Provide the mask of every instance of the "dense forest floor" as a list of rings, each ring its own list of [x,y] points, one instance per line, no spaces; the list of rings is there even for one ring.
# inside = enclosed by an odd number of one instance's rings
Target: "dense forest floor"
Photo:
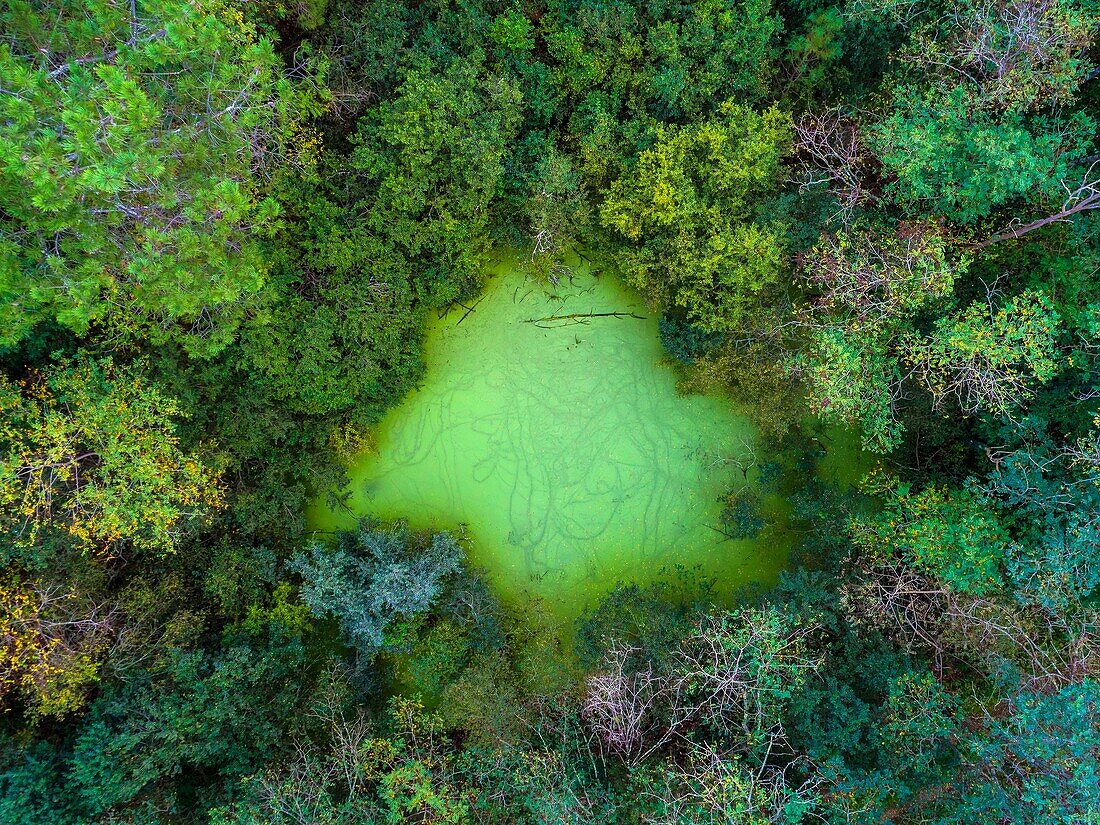
[[[0,0],[0,822],[7,823],[775,823],[1100,824],[1100,299],[1097,3],[1093,0],[296,0]],[[567,249],[601,249],[645,304],[684,394],[722,399],[751,422],[759,457],[741,469],[755,480],[713,493],[722,531],[742,539],[768,530],[769,496],[780,496],[798,540],[774,586],[733,587],[723,571],[686,571],[676,583],[622,584],[587,606],[565,635],[546,604],[503,602],[469,556],[471,535],[365,518],[320,541],[306,518],[315,497],[346,486],[348,461],[369,449],[386,415],[423,381],[429,319],[478,300],[494,247],[527,248],[529,277],[551,287],[565,277]],[[848,486],[814,476],[835,431],[855,432],[873,468]]]

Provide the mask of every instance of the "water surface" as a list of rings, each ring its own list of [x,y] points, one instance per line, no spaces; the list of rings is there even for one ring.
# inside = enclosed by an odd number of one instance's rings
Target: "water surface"
[[[678,565],[714,577],[726,593],[747,582],[771,582],[785,563],[790,538],[776,530],[754,541],[730,539],[719,518],[725,492],[754,478],[754,428],[721,398],[677,395],[675,371],[664,362],[655,318],[638,297],[613,278],[579,262],[557,285],[537,281],[509,258],[493,267],[481,298],[431,321],[426,340],[427,373],[422,386],[389,412],[376,431],[376,453],[363,455],[350,470],[351,484],[347,508],[313,507],[312,526],[324,530],[353,526],[358,515],[407,519],[414,528],[466,529],[471,562],[487,569],[500,595],[513,604],[532,597],[541,597],[550,613],[566,621],[620,581],[649,582],[672,575]]]

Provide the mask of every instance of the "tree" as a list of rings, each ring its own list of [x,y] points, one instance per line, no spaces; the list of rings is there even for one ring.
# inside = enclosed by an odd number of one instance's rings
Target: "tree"
[[[558,277],[555,267],[560,265],[561,256],[577,243],[590,222],[591,211],[582,183],[569,158],[551,145],[539,163],[532,180],[530,196],[525,203],[532,250],[532,260],[537,271],[544,272],[554,278]]]
[[[981,483],[981,489],[998,507],[1001,513],[1012,514],[1016,538],[1006,565],[1016,599],[1025,604],[1035,604],[1054,615],[1072,615],[1100,584],[1100,488],[1095,484],[1100,474],[1100,441],[1093,432],[1068,445],[1050,431],[1055,429],[1045,418],[1033,412],[1018,421],[1006,422],[997,433],[998,448],[988,452],[993,467]]]
[[[367,526],[356,532],[338,532],[335,547],[329,548],[317,543],[294,559],[292,566],[303,578],[301,597],[316,616],[336,618],[348,643],[361,651],[370,653],[383,646],[387,628],[399,617],[412,617],[425,612],[435,603],[447,578],[459,569],[463,551],[448,533],[436,533],[426,544],[413,540],[403,523],[387,529]]]
[[[967,271],[968,259],[953,260],[948,242],[940,227],[931,222],[901,223],[891,232],[864,225],[822,236],[817,245],[801,258],[801,277],[813,296],[814,311],[827,314],[826,323],[842,323],[855,331],[887,326],[892,322],[906,322],[921,310],[943,301],[951,295],[956,280]]]
[[[1050,380],[1058,369],[1056,339],[1059,328],[1059,317],[1047,295],[1037,292],[1023,292],[994,311],[991,300],[987,303],[974,302],[958,313],[938,320],[934,332],[925,338],[909,340],[905,357],[912,366],[916,377],[930,392],[937,407],[950,398],[966,413],[984,411],[1001,415],[1021,405],[1034,394],[1033,386]]]
[[[901,340],[918,313],[947,299],[957,278],[966,269],[967,260],[951,261],[945,236],[933,222],[900,224],[892,233],[870,226],[856,226],[822,236],[817,245],[800,258],[801,281],[811,290],[811,297],[799,319],[810,335],[804,351],[789,362],[794,373],[806,383],[811,409],[825,420],[860,427],[864,446],[877,452],[887,452],[900,442],[902,430],[896,411],[905,376],[900,361]]]
[[[817,245],[799,258],[801,279],[811,292],[811,299],[801,312],[800,322],[810,335],[805,351],[791,361],[791,367],[807,386],[811,408],[825,420],[860,427],[865,447],[883,453],[900,443],[902,429],[895,408],[903,392],[902,343],[917,314],[948,300],[957,278],[966,272],[967,259],[952,260],[947,241],[939,227],[930,222],[900,224],[892,233],[873,226],[855,226],[822,236]]]
[[[692,721],[720,736],[731,737],[747,753],[756,753],[766,758],[773,745],[784,738],[782,727],[783,711],[788,701],[821,666],[820,655],[813,642],[820,629],[802,615],[788,615],[771,605],[757,609],[747,609],[731,614],[716,613],[703,620],[681,646],[674,669],[677,687],[675,718]]]
[[[911,40],[902,50],[900,64],[915,75],[936,78],[940,84],[965,86],[971,90],[975,106],[999,111],[1036,109],[1070,102],[1090,70],[1087,54],[1092,40],[1092,17],[1087,6],[1072,0],[1023,0],[964,2],[942,2],[887,0],[856,0],[849,12],[859,16],[884,16],[907,25]]]
[[[902,374],[897,360],[881,336],[864,336],[828,326],[814,331],[805,351],[793,360],[792,369],[808,388],[811,410],[825,420],[859,426],[863,445],[874,452],[887,453],[900,443],[903,430],[896,414],[896,404],[901,392]]]
[[[9,574],[0,584],[0,705],[10,708],[16,698],[22,699],[33,717],[62,716],[80,707],[89,686],[97,680],[102,657],[114,634],[114,618],[109,608],[93,604],[71,591],[33,581],[20,581],[19,577]]]
[[[838,216],[848,223],[858,207],[895,205],[916,215],[945,217],[960,225],[978,225],[988,216],[1029,200],[1048,212],[1044,218],[1013,217],[1000,231],[975,243],[979,247],[1014,238],[1096,207],[1095,184],[1091,170],[1082,176],[1078,167],[1086,163],[1095,130],[1090,114],[1075,105],[1083,83],[1092,76],[1088,53],[1095,26],[1095,11],[1072,0],[1011,0],[1004,2],[857,0],[845,9],[849,23],[860,25],[891,23],[905,39],[894,55],[895,68],[884,87],[885,104],[855,120],[836,107],[808,115],[796,126],[798,156],[807,170],[802,187],[825,182],[838,201]],[[1051,209],[1049,203],[1064,201],[1061,209]]]
[[[639,796],[643,813],[641,820],[649,825],[716,825],[733,822],[755,825],[792,825],[820,821],[824,803],[825,782],[820,775],[799,776],[799,770],[806,766],[796,759],[784,769],[756,770],[736,753],[727,753],[712,745],[692,745],[680,760],[665,760],[649,770],[639,770],[632,775],[633,791]]]
[[[690,322],[711,333],[736,328],[762,291],[776,282],[782,263],[780,242],[776,230],[752,221],[752,200],[768,194],[777,182],[780,157],[789,138],[788,117],[774,109],[759,114],[729,101],[720,108],[719,117],[690,126],[658,129],[656,145],[641,154],[634,169],[613,183],[601,207],[601,221],[626,240],[618,261],[626,279],[641,290],[654,305],[684,308]]]
[[[959,733],[960,719],[959,700],[945,689],[929,672],[904,674],[893,680],[882,709],[879,727],[882,749],[887,755],[891,776],[905,783],[909,790],[917,790],[940,775],[943,764],[950,760],[952,739]]]
[[[656,739],[660,744],[669,736],[659,728],[668,724],[663,705],[668,701],[670,687],[661,674],[655,672],[651,661],[641,665],[634,660],[638,650],[614,642],[606,651],[599,671],[587,676],[584,712],[588,725],[610,751],[628,757],[636,754],[647,742]]]
[[[273,628],[270,638],[236,639],[214,653],[174,650],[166,673],[146,674],[106,691],[93,704],[73,746],[69,778],[84,807],[95,817],[132,801],[180,773],[186,767],[233,777],[258,769],[270,757],[286,731],[298,692],[297,677],[306,659],[299,639]]]
[[[52,0],[46,4],[7,0],[0,9],[0,83],[6,90],[0,101],[0,344],[16,343],[41,321],[50,318],[83,335],[92,324],[103,324],[120,336],[183,341],[193,352],[211,354],[230,341],[248,297],[260,289],[266,276],[259,238],[275,228],[279,205],[264,194],[264,182],[281,162],[299,119],[320,112],[316,88],[292,83],[282,75],[273,46],[232,4],[170,0],[153,4],[104,3],[97,0]]]
[[[1075,162],[1084,156],[1093,130],[1090,119],[1076,115],[1065,121],[1043,120],[1033,123],[1021,113],[996,115],[975,106],[968,89],[957,87],[947,90],[900,89],[891,113],[871,129],[867,140],[887,170],[897,176],[890,190],[899,205],[945,216],[963,225],[986,217],[997,207],[1017,197],[1057,193],[1057,181],[1071,178]]]
[[[634,761],[693,731],[703,736],[718,737],[744,755],[754,754],[765,760],[772,747],[785,740],[781,712],[790,698],[821,664],[811,643],[818,628],[801,620],[805,617],[784,614],[773,607],[726,612],[716,611],[699,619],[666,663],[655,663],[640,650],[611,639],[599,671],[587,678],[584,715],[603,743],[623,755],[631,755]]]
[[[702,357],[716,349],[723,341],[723,335],[716,333],[708,332],[674,315],[664,314],[658,320],[658,328],[662,345],[666,353],[681,364],[694,364]]]
[[[974,246],[977,248],[984,248],[1000,242],[1018,239],[1025,235],[1053,224],[1069,222],[1074,216],[1100,207],[1100,180],[1096,176],[1096,163],[1092,162],[1081,177],[1068,179],[1061,182],[1065,197],[1057,211],[1034,219],[1025,223],[1019,218],[1014,218],[994,234]]]
[[[353,186],[351,211],[365,216],[362,226],[355,222],[349,227],[355,240],[363,229],[382,238],[414,267],[418,296],[445,303],[476,283],[477,269],[488,249],[487,228],[491,207],[501,185],[503,159],[518,124],[519,92],[510,79],[488,73],[478,53],[444,67],[423,66],[407,72],[393,99],[384,102],[360,118],[354,148],[344,170]]]
[[[1070,613],[1092,595],[1100,585],[1100,525],[1091,507],[1096,505],[1086,493],[1080,510],[1063,514],[1052,514],[1043,520],[1044,528],[1040,536],[1029,535],[1025,540],[1014,545],[1006,564],[1017,598],[1055,613]]]
[[[797,823],[817,805],[822,778],[807,759],[792,748],[783,724],[792,700],[817,674],[823,662],[815,645],[820,628],[802,616],[770,605],[727,612],[717,610],[700,617],[667,659],[655,661],[641,650],[610,639],[599,669],[586,679],[583,717],[605,748],[631,765],[632,795],[639,797],[642,822],[713,823],[729,821],[732,815],[752,823]]]
[[[562,13],[542,15],[538,29],[547,52],[539,76],[548,72],[551,88],[532,90],[528,97],[546,99],[564,126],[563,143],[574,151],[589,184],[601,189],[630,163],[639,148],[649,144],[657,123],[693,123],[714,115],[724,100],[752,101],[761,98],[774,69],[774,44],[784,24],[771,0],[710,0],[701,3],[640,6],[580,0],[562,8]]]
[[[9,740],[5,745],[3,771],[0,775],[0,821],[24,823],[28,825],[66,825],[80,818],[79,806],[62,779],[65,765],[57,747],[48,742],[38,741],[21,746]]]
[[[35,542],[46,529],[64,534],[80,549],[108,554],[127,549],[171,553],[185,536],[224,503],[216,463],[201,450],[187,451],[181,447],[176,424],[184,416],[180,405],[148,381],[137,368],[116,366],[111,360],[81,356],[16,386],[0,377],[0,501],[5,509],[5,526],[24,546]]]
[[[372,823],[428,822],[455,825],[469,821],[472,796],[458,775],[456,760],[443,733],[439,717],[426,711],[418,700],[395,697],[388,702],[385,731],[374,731],[363,716],[349,718],[341,712],[332,717],[328,748],[318,748],[306,742],[299,743],[295,760],[252,777],[244,786],[245,801],[213,812],[211,825],[243,825],[261,820],[275,825],[297,825],[301,823],[356,825]]]
[[[313,250],[279,267],[271,288],[279,296],[266,318],[247,324],[241,335],[242,354],[252,364],[254,378],[293,412],[316,415],[348,411],[364,422],[379,417],[382,410],[401,398],[423,369],[419,344],[422,315],[415,303],[413,276],[399,254],[368,237],[340,240],[357,245],[355,252]]]
[[[1009,550],[1010,536],[980,492],[928,486],[918,492],[913,492],[908,484],[886,482],[884,509],[878,514],[852,518],[852,537],[855,544],[872,558],[885,559],[896,553],[909,564],[934,576],[956,591],[980,594],[995,591],[1001,584],[1002,565]]]
[[[794,123],[792,153],[804,175],[798,180],[800,194],[810,191],[815,187],[824,185],[837,202],[837,209],[832,218],[840,218],[845,227],[850,224],[858,207],[874,200],[874,194],[866,180],[866,168],[873,160],[857,123],[838,109],[805,114]]]
[[[964,742],[968,767],[961,803],[944,821],[954,823],[974,822],[974,818],[992,816],[1001,821],[1053,823],[1057,825],[1094,822],[1100,795],[1100,688],[1091,678],[1047,695],[1022,691],[1013,696],[1008,714],[985,713],[985,730]]]

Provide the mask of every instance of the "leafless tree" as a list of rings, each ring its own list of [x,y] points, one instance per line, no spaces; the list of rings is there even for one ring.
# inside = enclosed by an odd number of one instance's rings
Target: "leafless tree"
[[[1086,75],[1086,56],[1094,35],[1086,20],[1075,18],[1065,3],[1054,0],[960,0],[942,5],[916,0],[851,0],[846,10],[851,17],[878,20],[885,17],[913,32],[911,43],[901,54],[902,63],[926,74],[936,72],[979,89],[974,105],[1002,108],[1056,105],[1069,99]]]
[[[786,808],[794,800],[810,801],[817,797],[825,783],[821,775],[805,756],[794,758],[781,765],[763,765],[757,770],[749,770],[736,752],[723,751],[710,744],[693,744],[682,759],[669,763],[657,788],[646,790],[646,795],[657,801],[656,813],[646,816],[642,821],[651,825],[681,825],[685,823],[726,821],[732,810],[743,811],[750,821],[782,823],[787,821]]]
[[[601,670],[587,679],[583,716],[605,746],[620,755],[639,760],[701,724],[736,737],[748,749],[781,741],[776,710],[781,694],[821,664],[809,641],[818,628],[811,623],[796,623],[773,611],[761,609],[732,614],[718,612],[704,617],[671,654],[670,660],[659,672],[650,661],[639,661],[639,649],[616,643],[606,652]]]
[[[14,691],[29,691],[47,699],[53,679],[78,664],[99,659],[105,655],[115,632],[114,610],[109,604],[92,602],[69,588],[32,581],[19,583],[8,581],[0,589],[0,704]]]
[[[982,86],[984,98],[996,100],[1002,105],[1011,105],[1023,99],[1035,103],[1051,104],[1068,98],[1081,78],[1082,71],[1073,69],[1088,50],[1091,39],[1089,29],[1068,16],[1064,5],[1056,0],[985,0],[977,3],[960,3],[954,6],[945,24],[946,30],[958,33],[952,39],[946,62],[947,67]]]
[[[1045,611],[989,597],[955,593],[897,559],[880,562],[859,572],[842,588],[842,603],[852,622],[876,628],[892,637],[907,653],[922,652],[930,654],[938,671],[952,660],[993,673],[1007,660],[1023,667],[1028,681],[1036,690],[1055,689],[1088,676],[1100,675],[1100,629],[1095,611],[1087,610],[1073,619],[1052,616]]]
[[[602,669],[587,679],[583,716],[604,745],[622,757],[636,756],[643,744],[655,734],[659,747],[673,736],[672,725],[664,724],[661,731],[660,710],[668,696],[670,687],[667,681],[655,673],[651,661],[639,668],[632,660],[640,650],[615,643],[606,653]]]
[[[817,294],[812,307],[831,313],[840,313],[860,322],[871,321],[878,322],[910,312],[929,302],[948,295],[954,282],[953,267],[946,254],[946,242],[942,227],[932,222],[900,223],[894,232],[885,234],[872,230],[853,230],[823,235],[815,248],[800,259],[800,268],[803,280]]]
[[[817,631],[812,624],[785,624],[778,628],[767,611],[753,611],[741,617],[730,618],[723,614],[714,614],[703,619],[675,653],[674,708],[673,719],[681,723],[690,719],[703,722],[716,729],[734,732],[748,742],[771,734],[777,721],[777,694],[804,673],[814,670],[821,663],[809,651],[808,639]]]
[[[824,184],[837,199],[838,211],[832,216],[846,226],[850,224],[856,207],[873,198],[864,181],[863,169],[871,155],[864,149],[856,122],[839,109],[829,109],[819,113],[811,113],[803,116],[794,125],[794,155],[803,174],[797,182],[800,193]]]

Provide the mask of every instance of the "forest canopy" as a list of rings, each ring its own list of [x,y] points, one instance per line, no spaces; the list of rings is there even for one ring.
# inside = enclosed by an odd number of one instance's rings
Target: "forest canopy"
[[[1100,812],[1100,3],[1079,0],[0,0],[0,824],[91,823],[631,823],[1096,825]],[[718,599],[714,582],[685,571],[679,586],[622,583],[564,629],[536,602],[506,605],[468,558],[461,528],[422,531],[365,517],[353,529],[322,537],[305,523],[308,502],[346,483],[347,458],[370,449],[373,427],[422,380],[427,319],[476,300],[494,249],[521,249],[532,278],[557,285],[571,250],[595,250],[659,317],[662,345],[684,391],[717,394],[754,422],[763,446],[743,473],[785,500],[798,540],[779,582]],[[857,438],[872,468],[854,485],[828,485],[812,476],[828,431]],[[729,491],[721,529],[732,540],[771,529],[758,496]]]

